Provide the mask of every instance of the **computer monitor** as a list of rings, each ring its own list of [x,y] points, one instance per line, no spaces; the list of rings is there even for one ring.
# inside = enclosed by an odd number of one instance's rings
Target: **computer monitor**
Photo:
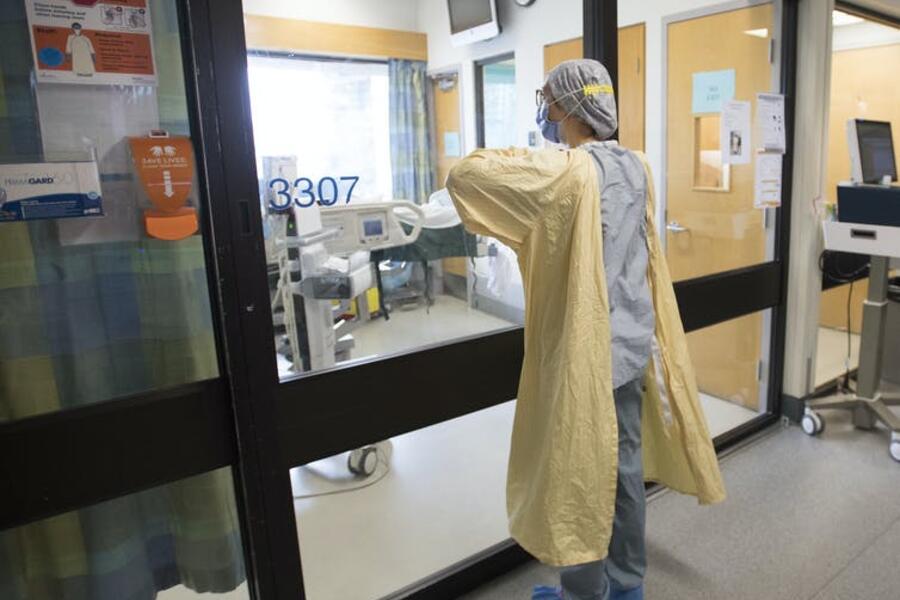
[[[493,38],[500,34],[500,26],[498,16],[496,0],[447,0],[450,20],[451,34],[451,45],[459,46]]]
[[[858,119],[850,119],[848,123],[848,143],[851,161],[851,178],[854,183],[881,183],[886,175],[893,182],[897,182],[897,167],[892,138],[891,123],[887,122]]]

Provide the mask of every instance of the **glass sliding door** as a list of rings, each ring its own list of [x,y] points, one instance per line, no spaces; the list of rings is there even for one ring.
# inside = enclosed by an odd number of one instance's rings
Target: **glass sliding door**
[[[0,29],[0,474],[4,483],[0,503],[0,597],[11,600],[196,599],[201,595],[238,600],[250,597],[240,515],[231,463],[237,462],[229,399],[222,384],[210,280],[208,209],[201,181],[196,125],[189,117],[179,4],[176,0],[88,2],[56,1],[12,0],[4,3]]]
[[[189,127],[174,1],[148,4],[139,39],[153,46],[155,70],[145,83],[130,83],[139,76],[117,75],[119,82],[96,85],[87,75],[72,74],[71,58],[51,70],[40,58],[59,48],[50,40],[33,39],[30,30],[40,28],[40,17],[25,11],[33,2],[12,2],[19,18],[5,20],[3,64],[4,135],[0,139],[5,201],[0,213],[0,292],[4,309],[0,361],[1,419],[21,418],[214,378],[219,375],[206,274],[206,260],[198,223],[203,216]],[[182,170],[171,183],[173,215],[180,210],[194,231],[171,240],[153,228],[166,222],[156,204],[156,191],[167,202],[162,176],[136,166],[141,160],[178,163]],[[68,38],[90,40],[105,33],[86,28],[95,11],[84,10],[85,33],[59,37],[63,50]],[[105,50],[96,48],[95,60],[102,70]],[[45,190],[26,181],[47,181]],[[91,77],[112,77],[100,71]],[[63,183],[77,177],[78,185]],[[109,26],[111,36],[119,27]]]
[[[401,597],[430,587],[509,547],[504,501],[509,439],[521,356],[524,292],[515,254],[495,240],[466,232],[444,188],[449,168],[477,147],[542,146],[535,124],[534,91],[545,79],[540,50],[553,37],[582,35],[582,3],[568,1],[557,7],[538,3],[509,16],[501,35],[471,44],[456,44],[446,1],[387,2],[376,11],[345,4],[327,9],[288,3],[268,5],[244,1],[247,125],[251,125],[253,147],[234,149],[244,196],[252,194],[260,228],[256,241],[266,264],[247,278],[268,286],[271,366],[259,367],[258,380],[268,382],[276,398],[285,477],[290,477],[306,595],[311,599]]]
[[[619,48],[618,62],[622,144],[644,149],[652,166],[657,192],[657,220],[689,338],[690,348],[711,431],[723,440],[777,410],[783,310],[780,300],[788,236],[782,225],[786,208],[760,205],[756,199],[758,155],[764,148],[784,170],[779,181],[783,189],[788,188],[790,147],[767,148],[755,120],[763,111],[764,95],[787,92],[791,74],[783,68],[790,55],[790,2],[751,2],[745,6],[709,1],[682,12],[637,3],[618,2]],[[789,147],[790,96],[778,124]],[[780,198],[786,207],[790,199],[786,192]],[[662,48],[662,60],[651,49]],[[737,109],[743,110],[743,117],[735,119]],[[643,141],[633,131],[643,131]]]
[[[206,184],[217,191],[210,200],[228,205],[215,266],[232,265],[231,335],[245,344],[233,356],[243,363],[229,372],[255,425],[238,441],[251,451],[266,444],[256,463],[278,490],[265,495],[265,509],[274,515],[264,530],[278,540],[279,594],[320,599],[425,596],[439,589],[449,598],[492,564],[512,565],[526,556],[506,538],[503,485],[523,343],[524,294],[515,255],[497,241],[465,232],[443,188],[451,165],[481,145],[546,148],[536,127],[534,98],[559,43],[610,37],[619,23],[583,21],[582,14],[595,15],[583,2],[537,3],[506,15],[500,35],[461,45],[446,2],[427,0],[380,3],[377,10],[354,5],[318,6],[245,0],[240,5],[207,2],[199,14],[215,25],[212,56],[218,112],[213,128],[222,149],[221,166]],[[777,389],[782,256],[787,235],[775,236],[781,214],[772,208],[726,233],[738,240],[757,225],[766,231],[762,259],[679,276],[677,292],[685,326],[699,342],[691,343],[710,413],[728,417],[719,441],[727,441],[739,422],[770,423]],[[665,140],[659,137],[665,64],[649,59],[665,46],[660,28],[724,11],[686,15],[653,14],[621,24],[628,47],[621,79],[623,140],[650,153],[661,195],[666,195]],[[733,344],[720,355],[740,359],[741,377],[737,389],[721,388],[722,365],[708,353],[705,336]],[[707,115],[691,130],[703,143],[690,153],[702,166],[712,160],[716,116]],[[755,1],[750,8],[764,13],[774,32],[778,11]],[[746,93],[773,90],[754,81]],[[724,290],[721,303],[711,306],[707,298]],[[738,328],[742,344],[726,339]],[[724,175],[705,187],[724,187]],[[299,562],[290,543],[301,549]]]

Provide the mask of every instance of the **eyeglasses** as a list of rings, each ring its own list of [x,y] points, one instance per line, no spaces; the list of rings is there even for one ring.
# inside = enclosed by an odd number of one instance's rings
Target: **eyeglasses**
[[[545,100],[545,96],[543,91],[544,90],[540,88],[536,90],[536,103],[537,107],[541,107]]]

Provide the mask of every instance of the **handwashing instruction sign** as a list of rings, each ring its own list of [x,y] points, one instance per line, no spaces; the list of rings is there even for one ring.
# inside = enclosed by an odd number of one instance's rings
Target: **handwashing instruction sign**
[[[148,0],[25,0],[38,82],[49,82],[100,85],[153,85],[157,82],[151,35],[152,29]]]
[[[59,163],[0,164],[0,223],[5,222],[92,216],[102,216],[101,189],[96,162],[63,162]]]

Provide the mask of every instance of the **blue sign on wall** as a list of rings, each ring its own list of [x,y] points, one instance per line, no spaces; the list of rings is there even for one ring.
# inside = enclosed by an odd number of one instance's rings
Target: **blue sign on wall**
[[[733,99],[735,94],[735,69],[694,73],[692,89],[692,113],[720,113],[724,103]]]

